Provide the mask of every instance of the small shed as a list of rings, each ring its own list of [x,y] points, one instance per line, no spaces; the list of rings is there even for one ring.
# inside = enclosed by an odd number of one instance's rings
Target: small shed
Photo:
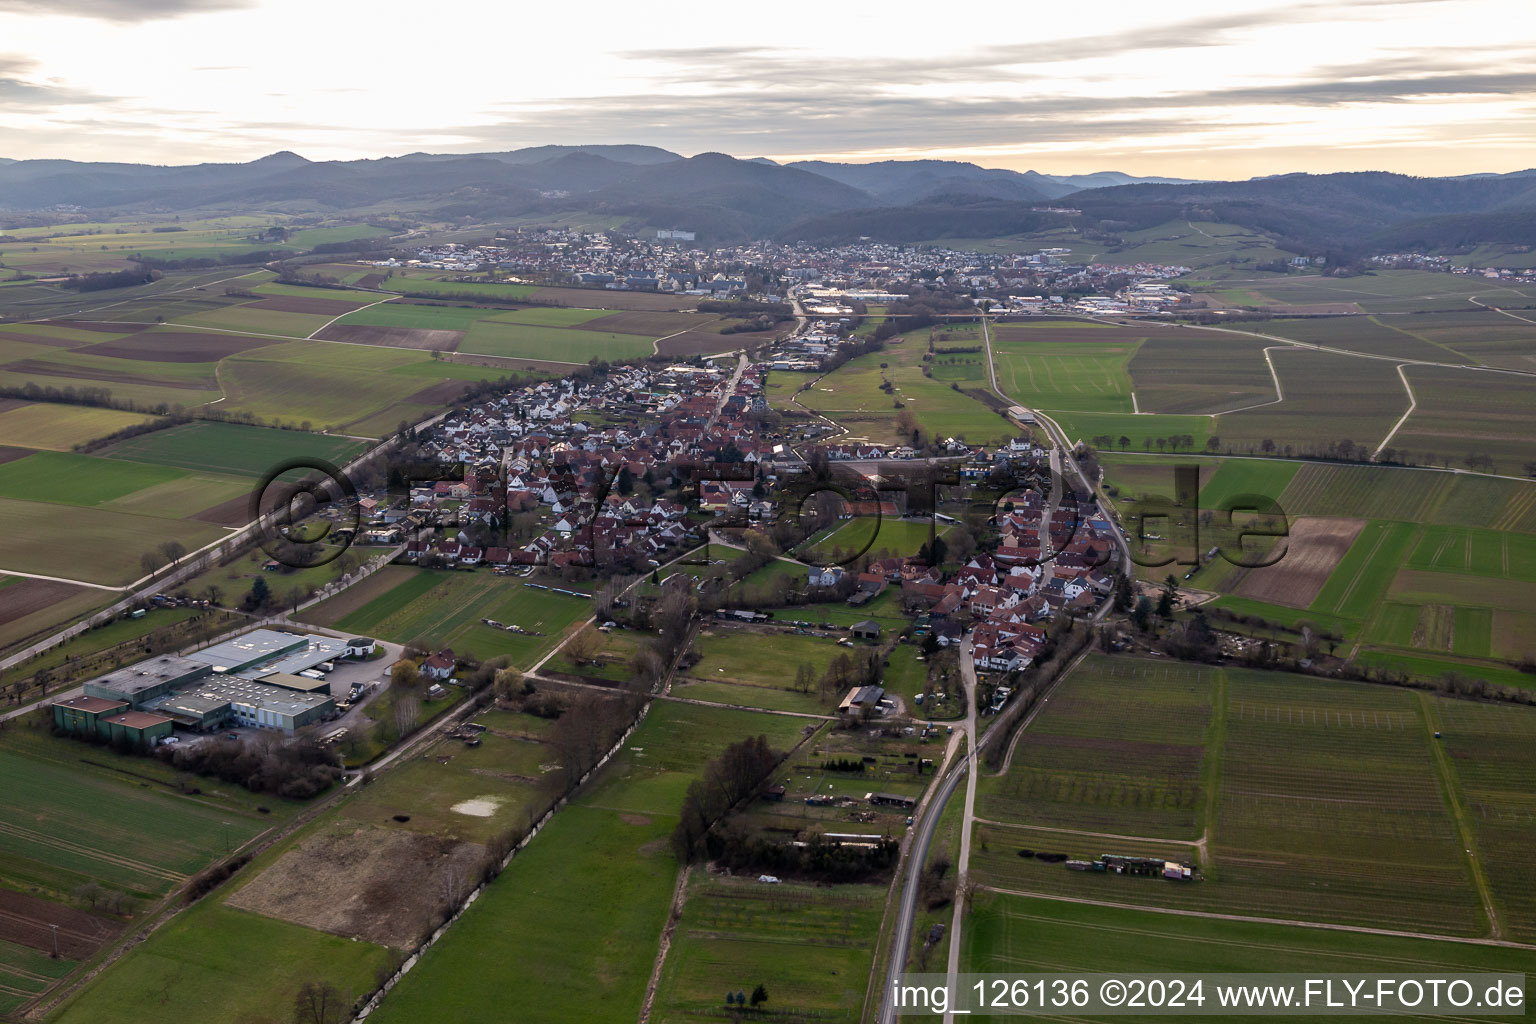
[[[854,639],[873,640],[879,640],[881,635],[881,626],[873,620],[863,620],[852,625],[850,629],[850,634]]]

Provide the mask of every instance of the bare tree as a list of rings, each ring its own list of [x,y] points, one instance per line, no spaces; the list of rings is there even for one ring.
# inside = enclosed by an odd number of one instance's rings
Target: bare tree
[[[169,540],[160,544],[157,550],[165,560],[174,567],[186,553],[186,548],[179,541]]]
[[[340,1024],[346,1014],[346,1001],[339,991],[328,982],[308,981],[301,986],[295,996],[293,1018],[294,1024]]]
[[[398,735],[403,738],[417,725],[420,715],[420,699],[413,691],[403,690],[396,694],[393,712],[393,721]]]
[[[579,666],[592,661],[602,645],[601,637],[593,626],[589,623],[577,631],[566,644],[565,651],[575,665]]]

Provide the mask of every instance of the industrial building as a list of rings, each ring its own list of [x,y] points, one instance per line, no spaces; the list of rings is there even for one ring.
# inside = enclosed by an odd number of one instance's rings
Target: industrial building
[[[85,683],[83,689],[86,696],[124,702],[136,707],[145,701],[168,694],[175,688],[189,684],[209,673],[211,669],[207,664],[187,658],[172,656],[162,656],[120,669]]]
[[[275,660],[286,654],[307,647],[310,638],[268,629],[257,629],[243,635],[220,643],[186,656],[190,660],[204,664],[214,671],[231,674],[245,674],[247,670]]]
[[[166,716],[187,727],[205,731],[231,726],[279,730],[291,734],[304,726],[325,718],[336,707],[329,692],[305,693],[238,676],[210,675],[196,682],[193,686],[146,702],[143,709]]]
[[[153,746],[172,734],[174,726],[172,720],[156,714],[138,711],[125,711],[100,720],[109,730],[109,740],[126,743],[136,746]]]
[[[171,719],[155,714],[131,710],[127,702],[90,696],[83,696],[53,703],[54,724],[61,730],[76,734],[94,736],[106,741],[126,742],[135,745],[154,745],[172,733],[173,723]]]
[[[298,673],[345,654],[348,645],[338,640],[260,629],[186,656],[162,656],[121,669],[83,684],[84,697],[54,704],[55,724],[68,731],[93,733],[109,740],[119,734],[148,742],[170,733],[173,724],[205,732],[232,726],[280,730],[289,733],[327,717],[336,709],[326,681],[301,677]]]
[[[110,731],[101,722],[102,717],[128,709],[128,702],[89,696],[83,696],[55,702],[53,706],[53,717],[56,728],[76,734],[97,735],[110,739]]]

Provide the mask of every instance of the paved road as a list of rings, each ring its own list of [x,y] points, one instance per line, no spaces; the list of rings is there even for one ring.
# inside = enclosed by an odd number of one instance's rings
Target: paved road
[[[959,661],[967,703],[967,715],[963,728],[967,738],[966,767],[967,782],[956,871],[956,893],[949,935],[948,978],[951,989],[957,989],[960,969],[960,942],[966,899],[964,895],[969,877],[969,860],[979,766],[977,758],[978,742],[977,680],[973,659],[973,640],[967,636],[960,648]],[[952,1022],[954,1015],[946,1013],[945,1022]]]
[[[943,809],[962,777],[967,776],[971,760],[969,756],[958,760],[940,781],[927,811],[919,818],[908,855],[906,875],[899,904],[891,955],[886,981],[880,992],[880,1008],[876,1019],[882,1024],[890,1024],[896,1020],[895,1007],[885,998],[904,969],[915,916],[915,898],[927,853]]]
[[[962,678],[968,692],[968,716],[964,731],[970,739],[966,757],[946,774],[929,802],[919,809],[906,877],[897,895],[898,905],[897,929],[881,999],[904,968],[915,911],[917,883],[937,823],[962,774],[969,776],[956,885],[963,886],[968,876],[970,839],[974,823],[974,792],[981,745],[997,736],[995,731],[980,740],[976,740],[976,680],[970,655],[972,644],[968,638],[961,652]],[[1045,425],[1054,447],[1052,466],[1056,471],[1049,508],[1053,510],[1061,496],[1060,480],[1067,471],[1074,475],[1082,492],[1094,492],[1071,453],[1060,426],[1036,411],[1037,420]],[[947,939],[950,943],[948,970],[952,979],[958,973],[963,901],[957,894],[955,912]],[[1083,655],[1078,657],[1013,732],[1013,746],[1047,702],[1061,679],[1067,677]],[[992,390],[1007,402],[1023,405],[997,388],[987,319],[982,320]],[[1120,530],[1114,532],[1121,553],[1120,572],[1129,573],[1131,564],[1129,546]],[[894,1020],[894,1008],[882,1002],[876,1019],[883,1024]],[[1106,600],[1100,604],[1094,620],[1102,619],[1112,604]]]

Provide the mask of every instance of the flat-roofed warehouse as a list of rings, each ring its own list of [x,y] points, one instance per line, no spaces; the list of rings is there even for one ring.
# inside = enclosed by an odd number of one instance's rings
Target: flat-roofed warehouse
[[[144,704],[144,710],[168,716],[190,727],[204,730],[223,727],[226,723],[242,727],[274,729],[289,733],[324,718],[335,710],[334,702],[329,693],[306,693],[236,676],[211,674],[187,689],[157,698]]]
[[[268,675],[262,675],[258,681],[265,684],[305,693],[330,693],[330,682],[325,679],[314,679],[289,673],[278,672]]]
[[[322,636],[309,635],[303,638],[306,642],[305,646],[291,650],[279,657],[252,667],[240,674],[255,678],[262,679],[274,674],[296,674],[315,668],[321,664],[346,657],[349,645],[344,641]]]
[[[207,666],[214,671],[231,674],[243,674],[247,670],[278,659],[282,656],[308,647],[312,637],[261,628],[188,655],[187,658]],[[274,668],[269,671],[284,670]]]
[[[120,669],[85,683],[83,689],[86,696],[126,702],[137,708],[146,701],[169,694],[176,688],[193,682],[210,673],[211,669],[207,663],[189,658],[173,656],[161,656]]]
[[[348,642],[329,637],[306,634],[292,634],[269,629],[259,628],[243,635],[188,655],[189,659],[206,663],[216,672],[258,679],[276,673],[297,674],[320,664],[347,656]]]
[[[152,746],[173,733],[173,720],[157,714],[140,711],[125,711],[103,718],[102,723],[109,731],[109,739],[128,743],[135,746]]]
[[[61,730],[74,733],[95,734],[104,739],[111,739],[111,732],[102,718],[127,710],[129,706],[126,701],[90,696],[81,696],[55,702],[52,706],[54,724]]]

